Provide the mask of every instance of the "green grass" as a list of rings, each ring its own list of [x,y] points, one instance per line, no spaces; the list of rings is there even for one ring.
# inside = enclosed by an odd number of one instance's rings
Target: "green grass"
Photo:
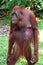
[[[8,42],[8,36],[1,36],[0,39],[0,65],[6,65],[6,60],[7,54]],[[16,65],[26,65],[26,59],[25,58],[21,58],[17,61]],[[43,53],[41,52],[39,52],[39,60],[37,64],[35,65],[43,65]],[[42,43],[40,47],[42,47],[43,49],[42,45]],[[41,61],[41,62],[40,63],[40,61]]]
[[[0,39],[0,65],[6,65],[6,61],[7,51],[8,46],[7,48],[8,44],[8,37],[6,36],[1,36]]]
[[[9,26],[10,22],[10,18],[6,17],[5,16],[1,22],[1,24],[5,24],[4,25],[8,24]]]
[[[35,64],[37,65],[43,65],[43,53],[41,51],[39,54],[39,59],[38,63]]]
[[[43,30],[43,19],[40,19],[38,22],[38,26],[40,30]]]
[[[0,65],[8,65],[6,64],[7,50],[8,49],[8,36],[0,36]],[[41,52],[43,50],[43,40],[42,39],[41,40],[39,39],[39,44],[40,46],[39,46],[39,50],[42,50],[39,52],[39,60],[38,63],[36,65],[43,65],[43,52]],[[16,65],[26,65],[27,62],[25,58],[19,58],[19,60],[17,61]],[[38,26],[40,31],[41,30],[41,31],[43,30],[43,21],[41,20],[38,22]],[[9,19],[6,19],[6,21],[4,20],[5,22],[4,22],[5,24],[10,24],[7,21],[9,21]],[[7,22],[7,23],[6,22]]]

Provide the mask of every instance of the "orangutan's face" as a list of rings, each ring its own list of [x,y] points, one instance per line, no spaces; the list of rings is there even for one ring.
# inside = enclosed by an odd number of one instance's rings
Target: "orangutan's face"
[[[17,22],[18,17],[17,13],[14,12],[12,15],[12,23],[16,24]]]

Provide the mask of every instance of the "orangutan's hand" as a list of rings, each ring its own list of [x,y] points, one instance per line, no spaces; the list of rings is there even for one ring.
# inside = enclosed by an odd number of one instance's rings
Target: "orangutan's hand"
[[[35,55],[31,58],[30,62],[33,64],[34,64],[38,61],[38,57],[39,56]]]

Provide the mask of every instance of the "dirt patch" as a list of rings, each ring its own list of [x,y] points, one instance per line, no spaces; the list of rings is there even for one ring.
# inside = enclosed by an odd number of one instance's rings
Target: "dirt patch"
[[[8,34],[10,29],[10,26],[8,25],[0,25],[0,36],[4,36]]]

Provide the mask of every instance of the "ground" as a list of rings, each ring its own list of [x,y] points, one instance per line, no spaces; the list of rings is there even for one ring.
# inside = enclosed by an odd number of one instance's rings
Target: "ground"
[[[0,65],[7,65],[6,62],[7,53],[8,47],[8,42],[9,30],[10,28],[8,24],[6,26],[6,21],[9,21],[7,20],[3,22],[5,22],[4,26],[2,23],[0,26]],[[39,20],[38,22],[39,32],[39,59],[38,63],[35,64],[37,65],[43,65],[43,50],[42,52],[43,48],[43,20]],[[21,58],[17,61],[16,65],[26,65],[27,62],[25,58],[23,58],[19,57]]]
[[[4,36],[7,35],[10,29],[11,28],[7,25],[0,25],[0,36]]]

